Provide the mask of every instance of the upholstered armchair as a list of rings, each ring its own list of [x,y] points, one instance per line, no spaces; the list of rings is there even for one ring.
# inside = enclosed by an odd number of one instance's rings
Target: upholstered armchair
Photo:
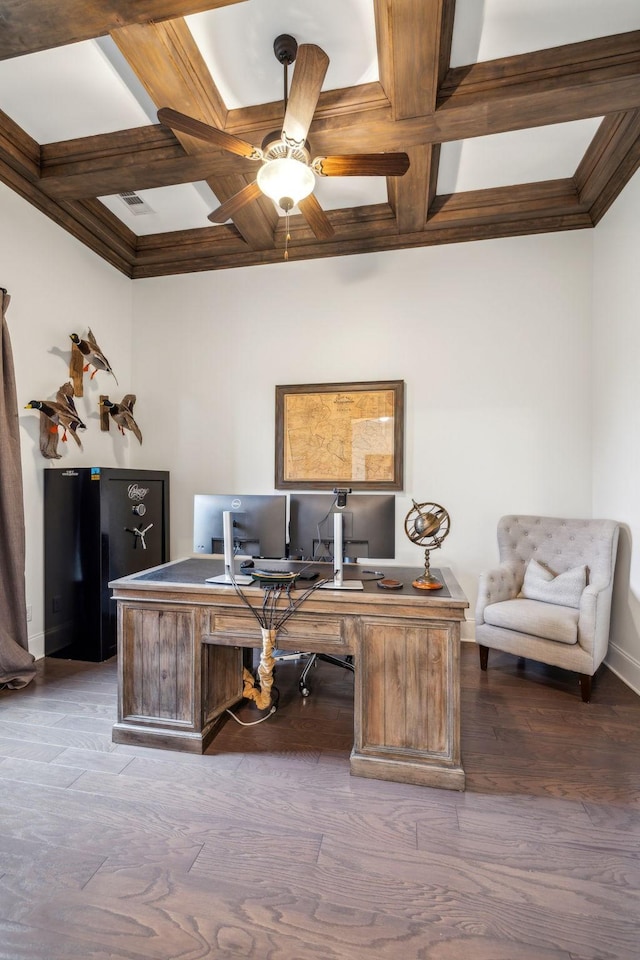
[[[487,669],[489,647],[576,672],[580,675],[582,701],[590,701],[592,678],[607,653],[613,583],[619,528],[616,522],[609,520],[590,520],[511,515],[502,518],[498,525],[499,566],[481,575],[476,612],[476,640],[479,645],[481,670]]]

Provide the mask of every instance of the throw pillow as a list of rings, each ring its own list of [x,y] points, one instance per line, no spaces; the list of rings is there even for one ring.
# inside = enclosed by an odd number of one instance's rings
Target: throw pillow
[[[521,594],[524,598],[571,607],[578,608],[580,604],[580,598],[586,586],[587,578],[587,569],[586,565],[573,568],[557,576],[534,559],[531,559],[526,568]]]

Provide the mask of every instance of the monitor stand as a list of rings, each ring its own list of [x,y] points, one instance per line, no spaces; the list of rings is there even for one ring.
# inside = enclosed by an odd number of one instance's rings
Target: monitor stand
[[[362,580],[345,580],[343,574],[343,515],[337,512],[334,515],[334,579],[318,585],[320,589],[354,590],[362,590],[364,589]]]
[[[244,574],[235,575],[234,570],[233,541],[233,523],[231,511],[224,511],[223,516],[224,558],[225,573],[211,578],[207,578],[205,582],[210,583],[230,585],[249,585],[254,582],[252,577]]]

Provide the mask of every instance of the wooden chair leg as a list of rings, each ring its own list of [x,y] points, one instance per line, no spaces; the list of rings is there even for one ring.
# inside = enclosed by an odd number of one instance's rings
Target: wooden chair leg
[[[489,648],[485,646],[478,644],[479,656],[480,662],[480,666],[481,670],[486,671],[487,669]]]
[[[580,684],[582,701],[586,703],[590,702],[592,683],[592,676],[588,675],[580,674]]]

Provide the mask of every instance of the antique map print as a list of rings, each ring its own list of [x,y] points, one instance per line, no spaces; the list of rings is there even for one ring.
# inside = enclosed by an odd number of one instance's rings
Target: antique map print
[[[373,390],[348,392],[291,393],[285,396],[284,480],[303,482],[313,481],[337,483],[355,481],[388,483],[394,481],[394,390]]]

